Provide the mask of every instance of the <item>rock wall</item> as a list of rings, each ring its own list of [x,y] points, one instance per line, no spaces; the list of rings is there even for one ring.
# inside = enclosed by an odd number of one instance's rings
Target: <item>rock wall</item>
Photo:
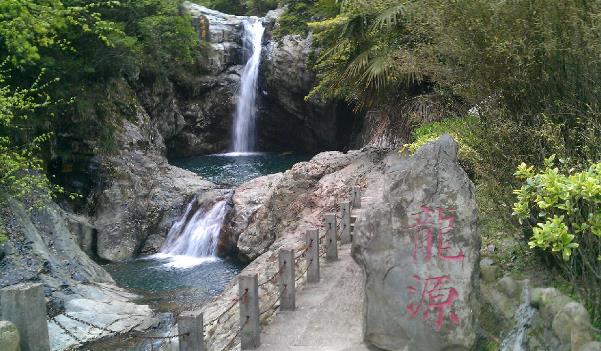
[[[7,205],[0,209],[0,222],[3,230],[8,233],[8,240],[5,244],[5,257],[0,260],[0,288],[24,282],[39,282],[43,284],[45,295],[48,301],[48,313],[62,326],[51,320],[48,325],[52,350],[64,350],[79,345],[83,342],[105,336],[107,333],[91,329],[86,325],[66,317],[66,313],[88,322],[117,331],[138,330],[146,330],[157,326],[158,320],[149,306],[137,305],[132,302],[138,297],[117,287],[108,273],[93,261],[79,248],[77,235],[69,230],[69,223],[64,219],[69,216],[49,199],[37,198],[38,206],[28,209],[28,205],[8,199],[3,199]],[[63,328],[78,336],[78,341],[65,332]],[[0,345],[5,345],[3,338],[0,334]]]

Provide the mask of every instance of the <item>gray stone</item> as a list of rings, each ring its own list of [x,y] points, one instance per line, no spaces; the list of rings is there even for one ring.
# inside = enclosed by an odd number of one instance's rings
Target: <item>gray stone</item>
[[[584,337],[584,342],[580,342],[581,345],[589,341],[590,341],[590,318],[588,313],[582,304],[575,302],[570,302],[563,306],[555,316],[553,319],[552,326],[554,334],[564,343],[570,343],[573,333],[577,334],[579,341]],[[582,336],[581,328],[585,330],[585,334],[588,334],[588,341],[586,336]],[[576,350],[579,348],[573,348]]]
[[[199,312],[196,311],[192,312],[185,312],[180,315],[178,319],[178,332],[181,336],[179,338],[179,351],[205,351],[203,321],[203,315]]]
[[[117,136],[117,143],[121,146],[117,154],[106,156],[103,160],[103,167],[114,170],[113,179],[99,194],[96,203],[93,223],[97,230],[97,253],[100,258],[111,261],[118,261],[131,258],[143,252],[154,252],[159,248],[168,230],[193,196],[200,192],[214,189],[215,185],[201,178],[192,172],[169,165],[161,153],[165,149],[161,141],[151,149],[144,149],[151,133],[156,141],[163,139],[151,125],[150,118],[143,110],[139,110],[136,122],[124,121],[123,126]]]
[[[358,220],[352,249],[354,258],[365,268],[365,300],[364,331],[365,341],[384,350],[471,350],[476,340],[476,317],[474,311],[478,309],[478,278],[480,238],[477,226],[477,213],[473,185],[457,161],[457,143],[446,134],[435,142],[425,145],[409,158],[398,155],[400,161],[385,171],[384,204],[370,206]]]
[[[579,351],[601,351],[601,342],[589,342],[582,346]]]
[[[48,327],[46,320],[46,302],[44,297],[43,288],[41,284],[24,283],[0,289],[0,319],[7,320],[13,323],[17,328],[21,336],[20,345],[21,351],[50,351]]]
[[[0,320],[0,350],[5,351],[19,351],[20,343],[20,337],[19,332],[16,326],[12,322]]]
[[[317,81],[315,74],[309,66],[310,57],[313,51],[313,35],[304,36],[298,35],[287,35],[277,40],[268,41],[263,50],[263,57],[260,69],[260,87],[262,94],[258,120],[261,142],[269,148],[274,149],[315,151],[319,150],[340,148],[340,141],[346,139],[350,141],[350,130],[347,126],[352,125],[353,115],[350,108],[345,110],[343,102],[324,102],[317,98],[304,100]]]
[[[231,251],[236,248],[239,250],[239,258],[244,261],[249,261],[259,256],[269,245],[275,238],[275,233],[269,230],[264,230],[268,227],[256,222],[257,219],[269,215],[268,210],[264,205],[273,196],[274,190],[278,185],[283,176],[282,172],[249,180],[235,189],[232,199],[233,210],[228,214],[226,218],[220,245],[227,251]]]
[[[95,257],[96,253],[94,250],[96,242],[96,228],[94,228],[86,217],[79,215],[72,214],[68,214],[65,218],[71,233],[75,236],[76,241],[83,252],[84,251],[89,257]]]
[[[481,263],[480,268],[480,276],[483,281],[489,283],[491,283],[495,281],[499,272],[499,267],[495,265],[482,265]]]

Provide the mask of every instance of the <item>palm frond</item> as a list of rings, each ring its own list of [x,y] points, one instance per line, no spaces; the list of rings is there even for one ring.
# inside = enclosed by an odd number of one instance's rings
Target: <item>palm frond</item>
[[[396,26],[399,24],[402,17],[405,11],[405,4],[396,4],[381,11],[374,19],[372,25],[372,30],[380,30]]]

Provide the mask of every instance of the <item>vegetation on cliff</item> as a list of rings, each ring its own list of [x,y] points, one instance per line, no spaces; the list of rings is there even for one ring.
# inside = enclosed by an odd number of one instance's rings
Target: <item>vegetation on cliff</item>
[[[44,158],[48,156],[54,121],[61,118],[65,121],[76,115],[82,122],[81,127],[92,125],[109,139],[113,137],[109,129],[114,127],[89,112],[89,108],[96,109],[107,103],[118,103],[119,97],[102,94],[115,78],[135,83],[141,77],[167,77],[193,62],[199,51],[198,37],[188,17],[180,13],[181,0],[135,0],[113,1],[55,0],[20,0],[0,2],[0,187],[13,195],[23,195],[33,188],[56,190],[45,175]]]

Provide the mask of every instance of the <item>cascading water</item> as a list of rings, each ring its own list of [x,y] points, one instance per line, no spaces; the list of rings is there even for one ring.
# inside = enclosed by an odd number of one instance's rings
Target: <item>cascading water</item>
[[[189,267],[217,259],[216,253],[218,240],[224,218],[227,213],[227,206],[226,201],[220,201],[207,211],[199,209],[190,217],[193,207],[193,203],[189,204],[183,216],[174,224],[170,230],[166,241],[156,257],[170,259],[169,265],[175,267]]]
[[[526,335],[528,329],[536,311],[530,304],[530,297],[528,285],[526,283],[522,292],[522,302],[516,313],[516,325],[503,340],[500,349],[502,351],[523,351],[529,349],[524,346]]]
[[[249,52],[250,56],[242,72],[240,90],[234,118],[234,137],[233,148],[234,153],[246,153],[254,151],[255,143],[255,121],[257,109],[256,102],[258,87],[258,77],[262,46],[262,41],[264,30],[262,23],[256,18],[251,18],[244,22],[243,46],[244,52]]]

